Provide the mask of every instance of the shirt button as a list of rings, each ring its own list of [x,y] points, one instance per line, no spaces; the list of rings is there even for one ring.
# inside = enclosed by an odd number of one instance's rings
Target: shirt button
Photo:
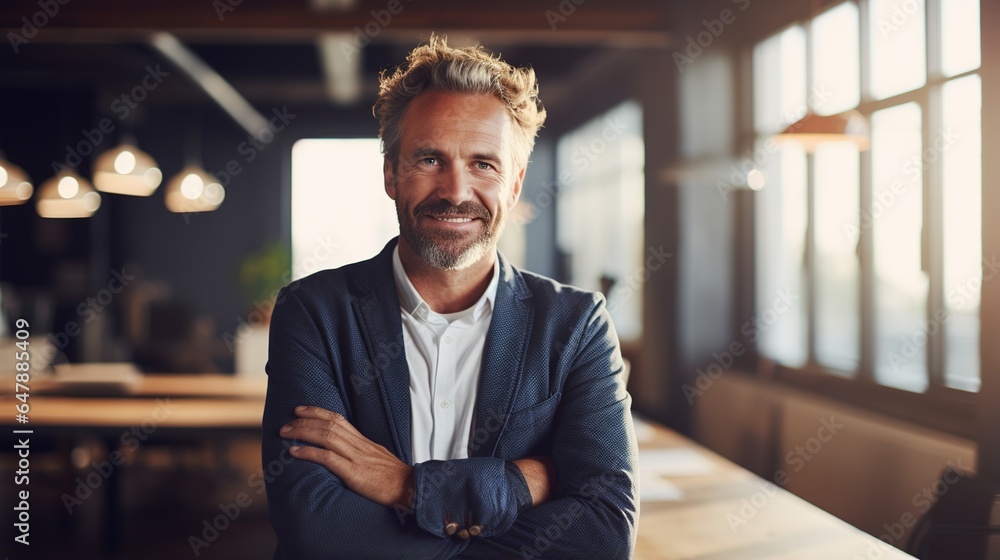
[[[445,525],[445,533],[450,536],[455,534],[458,529],[458,524],[455,522],[451,522]]]
[[[473,536],[477,536],[481,534],[482,530],[482,529],[480,525],[472,525],[468,530],[470,535]]]
[[[446,344],[450,344],[453,342],[453,338],[451,336],[447,336],[443,339]]]
[[[443,400],[445,401],[441,401],[440,406],[445,409],[449,408],[451,403],[447,400]]]
[[[469,530],[463,528],[458,532],[458,536],[462,539],[466,539],[465,540],[469,539],[470,535],[470,534]]]

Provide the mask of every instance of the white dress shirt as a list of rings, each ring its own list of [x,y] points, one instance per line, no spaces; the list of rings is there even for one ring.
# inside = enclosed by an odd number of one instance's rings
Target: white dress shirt
[[[400,304],[405,353],[408,366],[411,407],[411,446],[414,463],[436,460],[467,458],[485,341],[492,315],[499,276],[499,258],[495,259],[492,280],[479,300],[467,309],[455,313],[441,314],[434,312],[418,293],[410,281],[400,260],[398,245],[393,252],[393,271]]]

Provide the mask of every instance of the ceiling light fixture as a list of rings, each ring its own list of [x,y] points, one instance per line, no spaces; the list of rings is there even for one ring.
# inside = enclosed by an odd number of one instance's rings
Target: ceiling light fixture
[[[6,160],[2,152],[0,152],[0,206],[18,205],[23,204],[29,200],[34,190],[29,178],[23,169]]]
[[[818,145],[828,142],[850,142],[855,143],[860,151],[868,151],[870,144],[870,129],[868,121],[861,113],[855,110],[851,110],[840,114],[824,116],[810,112],[775,136],[778,141],[793,141],[801,144],[806,151],[810,153],[814,152]]]
[[[84,218],[92,216],[101,205],[101,196],[93,188],[90,183],[71,170],[66,169],[41,185],[36,205],[37,212],[41,216],[47,218]]]
[[[97,189],[104,192],[134,196],[150,196],[162,182],[163,176],[154,159],[148,154],[138,149],[132,142],[126,141],[119,146],[105,152],[99,156],[95,164],[93,181]]]
[[[189,165],[171,179],[166,187],[165,196],[165,205],[171,212],[180,213],[214,211],[220,206],[225,196],[224,188],[217,180],[200,167],[195,165]]]

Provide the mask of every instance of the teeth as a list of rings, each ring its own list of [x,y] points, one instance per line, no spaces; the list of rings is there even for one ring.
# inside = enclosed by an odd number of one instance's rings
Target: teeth
[[[464,223],[471,222],[473,218],[450,218],[436,217],[438,220],[446,222],[455,223]]]

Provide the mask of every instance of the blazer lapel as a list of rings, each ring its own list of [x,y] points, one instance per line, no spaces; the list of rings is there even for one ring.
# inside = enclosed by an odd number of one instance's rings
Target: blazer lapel
[[[404,345],[398,298],[392,274],[392,252],[396,242],[395,238],[386,245],[380,254],[369,262],[367,267],[360,271],[354,282],[356,288],[366,292],[353,302],[354,312],[367,347],[368,357],[372,364],[375,380],[396,448],[403,463],[412,464],[411,438],[411,409],[409,385],[409,374]]]
[[[498,251],[501,276],[498,285],[493,312],[485,343],[481,374],[475,406],[474,420],[468,448],[470,457],[481,456],[492,456],[514,402],[521,378],[533,321],[534,309],[528,300],[531,296],[521,277]]]

